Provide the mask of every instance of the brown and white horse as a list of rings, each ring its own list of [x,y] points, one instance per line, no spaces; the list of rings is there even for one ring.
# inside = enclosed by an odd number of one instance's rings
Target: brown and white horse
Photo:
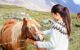
[[[26,20],[25,17],[22,21],[18,21],[13,19],[11,19],[5,22],[5,23],[1,31],[0,36],[0,45],[3,49],[4,50],[27,50],[26,45],[26,39],[29,38],[36,41],[37,39],[34,38],[35,35],[30,33],[29,28],[29,27],[33,26],[37,28],[35,29],[37,32],[37,29],[38,31],[37,26],[39,27],[40,25],[34,20]]]

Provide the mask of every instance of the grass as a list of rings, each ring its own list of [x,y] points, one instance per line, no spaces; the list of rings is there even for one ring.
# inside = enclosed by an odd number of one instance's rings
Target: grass
[[[20,7],[12,6],[4,5],[0,5],[0,18],[8,16],[11,16],[11,14],[15,14],[13,15],[18,16],[20,13],[20,12],[24,12],[30,14],[31,17],[35,19],[40,23],[42,27],[41,30],[44,30],[49,29],[50,25],[48,24],[49,25],[45,26],[47,24],[42,23],[42,20],[46,19],[50,19],[51,17],[50,13],[43,12],[39,12],[30,10]],[[76,14],[71,14],[72,28],[72,35],[71,36],[72,40],[71,38],[69,45],[69,50],[80,50],[80,38],[79,40],[80,36],[80,30],[79,32],[80,28],[80,23],[78,22],[77,22],[76,18]],[[33,45],[29,45],[28,50],[36,50],[34,46]],[[4,21],[5,20],[0,19],[0,25],[3,25]],[[14,15],[17,14],[18,14],[18,15]]]

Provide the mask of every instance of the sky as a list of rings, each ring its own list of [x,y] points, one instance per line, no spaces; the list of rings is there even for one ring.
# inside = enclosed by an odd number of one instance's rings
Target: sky
[[[73,0],[76,4],[80,4],[80,0]],[[14,0],[6,0],[9,1],[16,1]],[[66,0],[64,0],[64,1],[65,1]]]
[[[61,4],[68,7],[71,11],[71,12],[75,11],[73,12],[78,12],[80,9],[80,0],[0,0],[0,4],[4,4],[13,5],[24,7],[31,10],[43,11],[48,12],[50,11],[52,6],[59,3],[60,4]],[[75,9],[74,10],[74,8],[75,8]]]
[[[73,0],[76,4],[80,4],[80,0]]]

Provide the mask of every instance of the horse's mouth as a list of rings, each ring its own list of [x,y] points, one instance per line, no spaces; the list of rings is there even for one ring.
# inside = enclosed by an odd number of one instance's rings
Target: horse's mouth
[[[42,41],[43,39],[42,35],[38,34],[36,34],[32,37],[35,37],[33,38],[37,40],[35,41]]]

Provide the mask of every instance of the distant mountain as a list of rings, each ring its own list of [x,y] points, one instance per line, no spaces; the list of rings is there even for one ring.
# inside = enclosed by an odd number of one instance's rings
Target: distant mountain
[[[70,10],[70,12],[75,13],[80,12],[80,4],[77,4],[73,1],[75,0],[0,0],[0,4],[14,5],[24,7],[28,9],[33,10],[40,11],[49,12],[52,6],[56,4],[61,4],[69,8]]]

